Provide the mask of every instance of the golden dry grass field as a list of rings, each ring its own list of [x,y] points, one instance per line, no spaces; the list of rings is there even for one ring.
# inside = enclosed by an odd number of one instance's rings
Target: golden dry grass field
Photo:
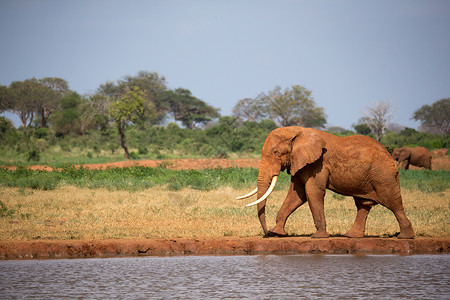
[[[122,239],[145,238],[216,237],[230,236],[245,237],[262,235],[262,231],[256,215],[256,207],[245,207],[246,202],[233,199],[249,191],[224,188],[208,191],[189,189],[170,191],[161,187],[155,187],[140,191],[115,191],[104,189],[92,189],[69,186],[64,186],[45,191],[1,186],[0,190],[3,206],[3,216],[0,220],[0,240],[25,240],[48,239],[62,240],[77,239]],[[412,223],[417,236],[446,237],[450,236],[450,193],[448,189],[443,192],[428,193],[417,191],[403,190],[403,199],[406,212]],[[356,209],[352,198],[336,195],[328,190],[325,202],[328,232],[333,235],[342,235],[350,228],[356,215]],[[367,236],[391,236],[399,231],[397,222],[392,212],[378,204],[369,214],[366,232]],[[289,235],[310,235],[315,231],[308,205],[303,205],[289,219],[286,228]],[[274,191],[268,201],[267,214],[269,228],[274,225],[276,213],[288,191]]]

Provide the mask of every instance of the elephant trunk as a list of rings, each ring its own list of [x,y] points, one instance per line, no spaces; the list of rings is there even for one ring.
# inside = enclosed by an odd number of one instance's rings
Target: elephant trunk
[[[268,232],[265,215],[266,200],[269,195],[273,190],[277,181],[278,174],[272,176],[271,172],[268,172],[268,168],[265,168],[263,162],[261,162],[259,171],[257,189],[258,187],[257,198],[258,200],[248,205],[252,205],[257,204],[257,211],[259,220],[265,235],[267,236]]]
[[[267,226],[265,215],[266,203],[266,199],[264,199],[264,200],[258,203],[257,204],[257,209],[258,217],[264,233],[264,235],[267,235],[268,231]],[[265,194],[269,187],[270,183],[270,181],[264,178],[259,178],[258,181],[258,188],[257,199],[260,199]]]
[[[257,194],[257,200],[246,205],[249,206],[257,205],[257,211],[260,222],[265,235],[269,234],[268,233],[265,215],[266,200],[273,190],[276,184],[278,176],[281,170],[281,167],[273,164],[271,164],[264,160],[261,160],[260,165],[258,177],[257,188],[251,192],[245,195],[237,197],[236,199],[239,200],[245,199]],[[270,166],[274,167],[273,170]]]

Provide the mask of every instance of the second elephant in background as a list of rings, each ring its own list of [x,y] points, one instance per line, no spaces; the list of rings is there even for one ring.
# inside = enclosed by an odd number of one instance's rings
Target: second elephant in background
[[[409,169],[410,164],[419,167],[423,167],[431,170],[431,153],[427,148],[423,147],[403,147],[399,148],[395,148],[392,154],[393,159],[398,161],[398,167],[406,170]]]

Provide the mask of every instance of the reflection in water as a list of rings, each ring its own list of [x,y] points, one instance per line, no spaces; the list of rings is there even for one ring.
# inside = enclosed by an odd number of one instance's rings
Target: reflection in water
[[[295,255],[277,256],[195,256],[120,258],[98,259],[48,260],[0,261],[0,299],[23,298],[95,298],[99,299],[116,298],[146,299],[151,298],[235,298],[288,299],[292,298],[375,299],[409,298],[416,299],[444,299],[450,296],[449,255],[414,255],[410,256],[390,255],[368,255],[364,256],[344,255]]]

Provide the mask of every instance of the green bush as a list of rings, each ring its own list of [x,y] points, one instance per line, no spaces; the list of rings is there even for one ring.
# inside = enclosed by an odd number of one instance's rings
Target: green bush
[[[138,154],[141,155],[147,155],[149,152],[147,148],[148,147],[142,146],[141,145],[138,149]]]
[[[135,160],[139,159],[139,155],[136,153],[132,151],[132,152],[129,153],[129,159]]]
[[[36,162],[40,160],[40,153],[38,149],[34,149],[28,152],[27,161],[32,161]]]

